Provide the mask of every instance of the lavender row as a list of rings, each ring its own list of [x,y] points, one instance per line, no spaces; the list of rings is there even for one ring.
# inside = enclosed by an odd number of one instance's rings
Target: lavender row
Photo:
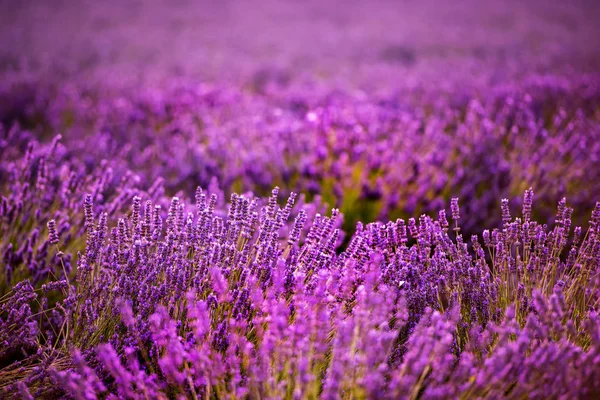
[[[101,211],[87,195],[83,203],[83,227],[86,239],[71,273],[66,272],[63,253],[64,239],[57,229],[64,221],[50,219],[43,233],[53,259],[55,279],[36,290],[28,280],[18,283],[2,299],[2,360],[13,359],[0,370],[0,390],[30,398],[68,396],[79,399],[112,398],[486,398],[592,398],[600,393],[600,371],[596,366],[600,351],[599,315],[600,203],[596,204],[586,230],[572,223],[573,210],[561,199],[552,227],[532,219],[534,192],[526,190],[519,214],[507,199],[501,200],[501,226],[465,240],[461,233],[462,222],[470,217],[453,198],[448,213],[442,209],[436,217],[359,224],[346,249],[340,250],[339,210],[333,209],[329,215],[316,214],[310,224],[305,209],[296,210],[294,193],[280,206],[277,187],[265,201],[233,193],[223,215],[216,213],[217,197],[198,188],[192,208],[176,196],[164,210],[147,198],[134,197],[130,209],[118,219]]]
[[[492,87],[455,83],[447,87],[396,85],[397,92],[369,94],[343,89],[335,91],[317,84],[272,85],[241,90],[225,85],[219,86],[173,83],[142,91],[126,84],[101,87],[97,83],[75,82],[65,85],[38,78],[6,80],[1,91],[0,116],[4,126],[3,154],[17,147],[23,152],[29,136],[47,143],[59,131],[70,157],[92,174],[109,156],[116,175],[136,170],[141,188],[148,189],[157,177],[165,178],[166,194],[192,193],[197,185],[207,187],[214,179],[227,196],[234,191],[267,195],[273,185],[314,196],[319,195],[332,207],[340,208],[346,217],[344,228],[350,231],[358,221],[384,220],[436,212],[453,197],[460,197],[464,208],[472,216],[462,229],[474,233],[483,225],[495,225],[500,221],[493,211],[502,197],[516,197],[531,185],[538,193],[537,215],[544,220],[552,217],[554,204],[567,195],[578,210],[588,209],[600,194],[597,164],[600,151],[599,94],[597,77],[534,77],[517,86],[499,85]],[[584,213],[573,215],[578,224],[586,222]],[[13,130],[26,132],[7,135]]]

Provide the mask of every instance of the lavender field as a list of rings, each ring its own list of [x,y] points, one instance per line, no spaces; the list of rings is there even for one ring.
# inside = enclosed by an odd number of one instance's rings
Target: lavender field
[[[370,1],[208,0],[0,1],[0,399],[600,399],[600,50],[600,3],[592,1]]]

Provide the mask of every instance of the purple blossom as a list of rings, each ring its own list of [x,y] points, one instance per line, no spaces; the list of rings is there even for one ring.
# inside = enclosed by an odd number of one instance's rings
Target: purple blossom
[[[455,9],[418,3],[400,9],[393,1],[366,8],[353,3],[338,7],[309,0],[305,8],[287,4],[239,4],[234,13],[211,4],[210,18],[192,25],[198,6],[148,4],[134,17],[102,4],[65,5],[51,25],[36,16],[49,14],[41,2],[0,15],[4,30],[0,90],[0,397],[97,399],[330,398],[600,398],[600,276],[600,182],[598,178],[600,81],[592,31],[597,18],[568,4],[539,14],[539,3],[490,5]],[[479,41],[461,36],[465,20]],[[427,15],[434,29],[421,30],[422,15]],[[227,26],[231,35],[213,35]],[[411,38],[403,44],[391,38]]]

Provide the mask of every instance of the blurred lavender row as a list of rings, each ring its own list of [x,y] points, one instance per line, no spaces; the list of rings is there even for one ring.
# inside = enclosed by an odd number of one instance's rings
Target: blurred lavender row
[[[576,207],[575,221],[582,223],[600,192],[600,171],[595,167],[600,153],[599,80],[596,76],[559,77],[536,77],[521,84],[494,87],[479,94],[477,88],[457,85],[449,89],[430,87],[403,88],[386,95],[328,89],[321,85],[292,87],[267,86],[257,90],[241,90],[236,87],[175,83],[166,87],[137,89],[126,86],[100,86],[86,81],[72,81],[65,85],[29,78],[6,80],[0,91],[0,116],[6,132],[2,146],[7,157],[18,157],[31,139],[47,143],[59,131],[70,155],[89,173],[111,156],[111,167],[121,174],[133,170],[142,188],[151,187],[157,177],[164,178],[167,194],[192,193],[196,186],[206,187],[214,180],[227,196],[234,191],[250,191],[264,196],[277,184],[287,193],[293,190],[312,196],[319,195],[332,207],[339,207],[345,216],[345,229],[352,230],[357,222],[392,219],[435,212],[453,197],[459,197],[471,216],[463,228],[474,234],[482,224],[498,224],[494,211],[502,197],[518,197],[527,187],[535,187],[538,194],[538,215],[545,220],[552,217],[555,204],[566,195]]]

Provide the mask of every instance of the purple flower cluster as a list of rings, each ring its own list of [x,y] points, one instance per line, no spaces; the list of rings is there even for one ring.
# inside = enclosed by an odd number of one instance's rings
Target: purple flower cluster
[[[63,2],[59,11],[44,2],[27,2],[0,12],[0,287],[0,399],[102,399],[600,399],[600,223],[600,60],[597,56],[597,6],[552,1],[452,2],[345,1],[343,6],[316,0],[200,3],[147,1],[143,4],[106,2]]]
[[[572,209],[561,199],[553,227],[530,219],[534,191],[526,190],[521,217],[512,217],[509,200],[502,200],[503,226],[464,241],[459,222],[467,218],[456,199],[451,202],[452,225],[443,209],[435,219],[423,214],[418,220],[358,224],[345,250],[339,250],[341,213],[335,208],[327,215],[316,213],[307,224],[307,210],[296,210],[294,193],[280,206],[277,187],[265,201],[250,195],[233,194],[225,210],[217,209],[217,195],[197,189],[193,207],[177,196],[164,209],[143,195],[133,197],[130,208],[119,218],[109,217],[85,195],[79,219],[69,222],[86,232],[74,271],[35,290],[27,280],[17,284],[2,297],[2,341],[0,388],[8,393],[21,392],[33,397],[66,395],[77,399],[113,398],[447,398],[468,397],[592,398],[600,393],[600,370],[595,366],[600,355],[600,318],[597,307],[600,296],[600,203],[595,206],[586,234],[571,222]],[[56,244],[56,249],[46,248],[49,257],[63,264],[65,256],[58,256],[65,243],[57,232],[57,222],[51,219],[39,242]],[[48,270],[51,276],[59,275],[65,265]]]
[[[600,197],[600,181],[597,170],[600,139],[598,112],[600,80],[593,76],[564,79],[554,76],[533,78],[519,85],[469,86],[398,88],[398,92],[366,95],[349,89],[332,90],[322,85],[275,86],[256,93],[226,85],[219,86],[174,83],[141,91],[126,85],[106,84],[101,91],[93,82],[77,82],[67,86],[38,79],[9,79],[0,90],[0,117],[9,132],[22,136],[18,147],[26,146],[26,138],[43,136],[45,132],[62,132],[62,143],[68,148],[65,157],[78,159],[81,169],[96,174],[101,164],[120,177],[134,170],[137,187],[148,189],[162,176],[167,194],[176,196],[216,182],[225,194],[248,191],[264,196],[276,185],[282,187],[282,194],[305,193],[312,199],[316,194],[345,215],[344,229],[350,232],[358,221],[386,220],[435,213],[457,195],[470,218],[462,220],[463,234],[479,233],[481,226],[494,226],[502,220],[494,211],[499,198],[516,198],[530,186],[537,190],[536,215],[545,220],[552,217],[554,205],[563,197],[568,197],[578,211],[572,219],[583,225],[591,199]],[[40,190],[44,185],[43,172],[52,168],[41,164]],[[4,148],[18,145],[10,140]]]

